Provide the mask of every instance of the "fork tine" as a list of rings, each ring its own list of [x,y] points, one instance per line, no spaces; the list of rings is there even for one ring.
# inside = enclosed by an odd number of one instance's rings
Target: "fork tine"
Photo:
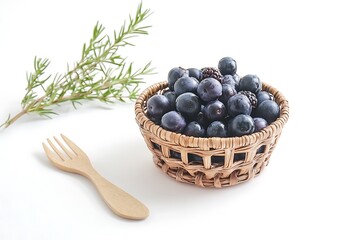
[[[65,135],[61,134],[60,134],[63,139],[72,150],[78,155],[82,155],[82,156],[87,158],[87,156],[83,150],[82,150],[74,143],[68,138]]]
[[[53,163],[58,164],[60,163],[61,164],[64,162],[58,155],[54,154],[54,152],[50,150],[46,144],[44,143],[42,143],[43,148],[47,156]]]
[[[70,159],[67,159],[63,153],[59,151],[59,149],[49,140],[51,139],[47,139],[47,141],[51,147],[63,161],[66,161]]]
[[[73,158],[75,153],[76,156],[76,153],[75,152],[71,152],[57,139],[59,138],[54,137],[55,140],[61,148],[68,156],[68,157]]]

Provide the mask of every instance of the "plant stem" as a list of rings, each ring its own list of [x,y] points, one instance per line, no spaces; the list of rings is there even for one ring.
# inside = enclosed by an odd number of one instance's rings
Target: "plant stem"
[[[10,118],[7,120],[1,125],[0,124],[0,129],[2,128],[6,128],[10,126],[12,124],[17,120],[27,113],[26,109],[23,109],[23,110],[14,116],[15,117]]]
[[[129,41],[135,36],[148,34],[147,29],[151,26],[145,26],[141,23],[151,14],[149,9],[142,10],[142,4],[140,3],[134,17],[129,17],[128,23],[125,22],[119,31],[114,31],[113,37],[104,33],[104,27],[97,22],[94,28],[92,36],[88,42],[83,45],[81,59],[74,64],[73,68],[67,67],[66,73],[51,75],[45,74],[50,62],[49,60],[35,57],[34,62],[34,71],[27,75],[27,83],[26,92],[21,102],[22,110],[13,117],[9,116],[5,122],[0,125],[0,129],[9,127],[16,121],[24,115],[32,112],[42,116],[49,117],[56,113],[52,110],[52,106],[68,101],[72,102],[74,106],[81,100],[98,100],[107,103],[112,103],[116,101],[124,102],[127,99],[134,100],[137,96],[139,90],[138,85],[142,82],[143,76],[153,74],[153,69],[150,62],[143,67],[134,71],[133,63],[126,63],[126,58],[118,53],[119,48],[127,46],[135,46]]]

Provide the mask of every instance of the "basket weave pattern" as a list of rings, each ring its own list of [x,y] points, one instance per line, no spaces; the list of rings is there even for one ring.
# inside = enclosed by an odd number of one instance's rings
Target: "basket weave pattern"
[[[148,147],[152,153],[154,162],[160,169],[171,177],[179,181],[197,185],[203,187],[214,187],[219,188],[233,185],[250,180],[261,172],[267,164],[281,134],[282,128],[287,121],[289,116],[289,109],[288,102],[278,90],[263,82],[263,89],[273,94],[276,102],[279,104],[281,110],[280,117],[274,122],[259,132],[253,134],[240,137],[219,138],[215,137],[209,138],[204,138],[192,137],[168,131],[157,125],[147,118],[146,113],[146,102],[152,95],[161,93],[167,86],[167,82],[160,82],[149,87],[140,95],[135,104],[135,108],[136,120],[141,132]],[[197,161],[189,161],[190,158],[195,156]],[[218,159],[221,159],[220,164]]]

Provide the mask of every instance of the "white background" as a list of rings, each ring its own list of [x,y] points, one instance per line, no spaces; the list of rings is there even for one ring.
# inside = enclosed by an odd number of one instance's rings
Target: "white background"
[[[122,50],[138,67],[151,60],[158,74],[147,78],[143,87],[166,79],[168,71],[174,66],[193,67],[216,66],[220,57],[231,56],[237,60],[239,74],[253,73],[283,92],[290,102],[290,118],[268,167],[260,176],[247,183],[224,189],[204,189],[176,182],[156,168],[134,120],[133,103],[109,105],[98,103],[87,103],[75,111],[69,103],[54,109],[61,114],[50,120],[33,115],[25,116],[8,129],[0,131],[0,239],[131,239],[136,237],[164,239],[217,239],[359,239],[360,206],[359,187],[360,180],[359,133],[359,121],[356,116],[359,110],[358,89],[360,78],[360,16],[356,1],[196,1],[144,1],[144,6],[154,11],[147,23],[153,25],[148,36],[142,36],[135,40],[136,47]],[[82,44],[89,40],[94,23],[101,21],[110,33],[121,26],[125,18],[136,9],[138,1],[110,0],[90,1],[1,0],[0,6],[0,121],[4,121],[9,113],[16,114],[20,110],[20,101],[25,93],[26,73],[31,71],[34,56],[50,58],[52,62],[49,72],[64,71],[67,63],[72,64],[79,58]],[[150,209],[150,217],[143,221],[130,221],[119,218],[107,208],[92,185],[83,177],[58,170],[49,163],[40,145],[47,137],[65,133],[88,153],[95,167],[101,174],[145,203]]]

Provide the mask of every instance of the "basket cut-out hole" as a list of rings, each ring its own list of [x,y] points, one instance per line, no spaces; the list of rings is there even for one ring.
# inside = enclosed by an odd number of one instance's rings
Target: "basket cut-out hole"
[[[224,161],[225,157],[223,156],[217,156],[215,155],[211,157],[211,163],[214,164],[224,164]]]
[[[265,152],[265,149],[266,145],[263,145],[261,146],[257,149],[256,154],[260,154]]]
[[[201,165],[203,164],[203,160],[201,156],[194,154],[188,153],[188,160],[189,164],[194,165]]]
[[[181,160],[181,153],[171,150],[170,151],[170,157],[178,160]]]
[[[255,163],[253,169],[255,174],[256,174],[260,173],[261,169],[261,163]]]
[[[238,161],[242,161],[245,160],[245,153],[237,153],[235,154],[234,155],[234,162]]]
[[[152,142],[153,147],[154,149],[161,150],[161,146],[158,144],[154,142]]]

